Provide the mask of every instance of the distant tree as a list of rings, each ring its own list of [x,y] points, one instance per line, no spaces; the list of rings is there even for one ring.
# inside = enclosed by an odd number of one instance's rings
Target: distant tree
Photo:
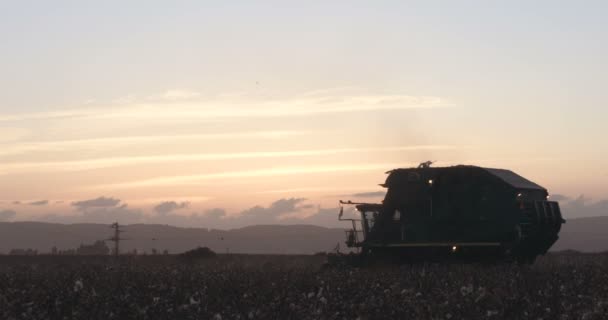
[[[110,251],[109,247],[106,245],[105,241],[99,240],[94,243],[90,245],[85,245],[81,244],[77,250],[76,248],[76,254],[79,255],[107,255],[111,252]]]
[[[69,249],[65,250],[59,251],[59,254],[62,255],[74,255],[76,254],[76,250],[74,249]]]
[[[218,255],[208,247],[199,247],[194,249],[193,249],[180,254],[180,258],[190,261],[201,259],[205,259],[214,258]]]
[[[28,248],[29,249],[11,249],[9,253],[9,255],[14,255],[31,256],[39,254],[37,250]]]

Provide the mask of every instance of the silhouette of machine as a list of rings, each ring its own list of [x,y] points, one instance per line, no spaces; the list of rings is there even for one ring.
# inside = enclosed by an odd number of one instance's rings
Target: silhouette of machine
[[[388,188],[383,203],[360,203],[340,201],[342,205],[354,205],[360,214],[360,219],[343,219],[343,207],[338,219],[352,222],[352,229],[346,231],[347,246],[359,248],[362,256],[379,255],[415,260],[449,257],[470,257],[495,259],[507,258],[531,264],[538,255],[544,254],[555,243],[564,220],[557,202],[549,200],[549,195],[546,189],[508,170],[461,165],[449,167],[431,167],[432,162],[425,162],[414,168],[404,168],[388,171],[388,177],[382,186]]]

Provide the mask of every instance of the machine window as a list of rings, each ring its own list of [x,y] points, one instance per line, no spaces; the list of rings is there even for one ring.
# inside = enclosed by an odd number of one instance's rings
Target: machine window
[[[397,221],[401,220],[401,212],[399,210],[395,210],[393,217],[393,220]]]

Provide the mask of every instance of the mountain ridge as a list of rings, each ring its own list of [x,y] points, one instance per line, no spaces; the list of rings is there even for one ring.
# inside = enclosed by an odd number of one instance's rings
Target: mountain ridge
[[[306,224],[278,225],[264,224],[247,226],[228,230],[193,227],[181,227],[159,224],[132,224],[124,226],[126,240],[121,242],[121,252],[129,252],[136,250],[150,253],[154,248],[158,251],[167,250],[172,253],[178,253],[200,246],[206,246],[217,252],[286,254],[310,254],[321,251],[330,251],[338,245],[344,249],[344,228],[337,228]],[[74,249],[81,244],[89,244],[99,240],[106,240],[112,236],[113,231],[107,224],[89,223],[65,224],[31,221],[21,222],[0,222],[0,253],[7,253],[12,249],[34,249],[41,253],[50,252],[54,246],[60,250]],[[586,252],[608,251],[608,215],[570,219],[563,225],[558,242],[552,247],[552,251],[571,250]]]

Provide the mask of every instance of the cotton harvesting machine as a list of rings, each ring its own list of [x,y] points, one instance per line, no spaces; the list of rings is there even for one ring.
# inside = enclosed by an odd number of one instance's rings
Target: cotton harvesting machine
[[[402,168],[389,171],[386,181],[382,186],[388,189],[382,203],[361,203],[342,200],[339,220],[352,222],[352,229],[346,231],[346,246],[357,249],[360,257],[389,257],[407,261],[450,259],[476,260],[487,259],[493,261],[505,259],[531,264],[537,256],[545,254],[556,241],[564,220],[558,202],[549,200],[549,195],[546,189],[509,170],[485,168],[476,166],[462,165],[447,167],[431,167],[432,162],[425,162],[414,168]],[[361,217],[345,218],[344,206],[354,205]]]

